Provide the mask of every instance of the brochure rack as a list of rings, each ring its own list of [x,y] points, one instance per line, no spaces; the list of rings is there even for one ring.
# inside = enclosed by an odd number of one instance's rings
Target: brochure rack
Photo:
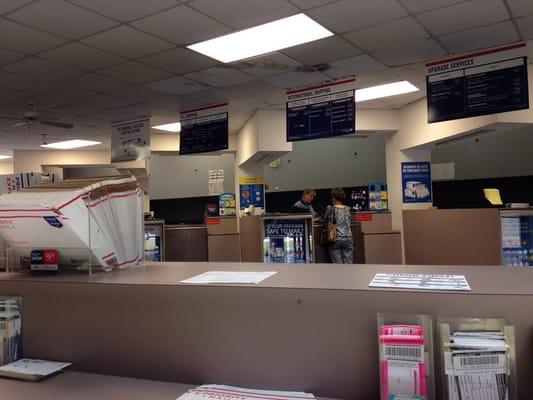
[[[433,343],[433,320],[431,316],[420,314],[398,314],[378,313],[377,318],[379,351],[380,384],[381,400],[395,400],[404,399],[431,400],[435,399]]]
[[[461,389],[461,383],[467,378],[467,384],[463,385],[469,392],[469,398],[475,399],[480,398],[503,400],[517,400],[516,373],[516,358],[514,326],[509,326],[506,319],[492,318],[438,318],[441,364],[443,373],[442,378],[443,398],[452,400],[466,397],[457,394]],[[505,350],[500,350],[483,338],[505,343]],[[449,346],[458,337],[467,339],[465,343],[461,343]],[[457,373],[457,366],[462,366],[461,370]],[[497,335],[497,339],[490,338]],[[454,359],[460,356],[461,360]]]

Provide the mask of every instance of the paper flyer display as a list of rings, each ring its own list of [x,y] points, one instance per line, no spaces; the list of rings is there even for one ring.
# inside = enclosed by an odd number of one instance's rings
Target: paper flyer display
[[[369,284],[369,287],[396,288],[407,289],[441,290],[464,291],[472,291],[464,275],[451,275],[429,274],[395,273],[377,273]]]
[[[257,284],[278,272],[274,271],[262,271],[258,272],[250,271],[210,271],[181,281],[181,283],[192,284],[220,284],[224,283],[237,284]]]

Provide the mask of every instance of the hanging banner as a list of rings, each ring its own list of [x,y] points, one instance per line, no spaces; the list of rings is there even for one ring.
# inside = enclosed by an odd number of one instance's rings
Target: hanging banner
[[[432,62],[426,64],[428,120],[429,123],[518,110],[529,108],[528,80],[526,49],[526,45],[522,43]]]
[[[141,119],[139,120],[122,122],[111,126],[111,162],[120,162],[142,160],[147,159],[149,154],[150,138],[150,119]]]
[[[264,181],[263,177],[240,177],[239,179],[240,209],[243,210],[250,206],[261,208],[265,208],[265,200]]]
[[[402,184],[403,203],[432,203],[431,180],[431,167],[430,162],[401,162]]]
[[[224,150],[228,149],[228,135],[229,131],[228,116],[228,103],[221,103],[200,108],[185,110],[180,113],[181,130],[180,137],[180,154],[190,154]]]
[[[286,118],[287,142],[338,136],[355,132],[355,77],[351,77],[328,82],[303,88],[287,90],[286,95]]]

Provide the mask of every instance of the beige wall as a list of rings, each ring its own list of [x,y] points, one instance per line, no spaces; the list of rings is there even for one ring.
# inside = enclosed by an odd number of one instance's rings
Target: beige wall
[[[11,159],[8,160],[0,162],[0,175],[11,174],[14,172],[13,167],[13,160]]]
[[[37,172],[42,170],[42,165],[101,165],[110,164],[110,150],[63,151],[41,150],[15,150],[13,158],[14,168],[14,172]]]

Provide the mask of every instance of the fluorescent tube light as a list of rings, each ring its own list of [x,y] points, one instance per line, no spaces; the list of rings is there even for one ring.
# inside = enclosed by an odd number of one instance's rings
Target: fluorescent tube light
[[[70,140],[53,143],[47,144],[43,144],[39,147],[47,148],[58,149],[71,149],[84,147],[96,145],[101,144],[101,142],[86,140],[72,139],[74,140]]]
[[[181,123],[179,122],[172,122],[174,123],[170,123],[154,126],[152,126],[153,129],[164,130],[164,131],[175,132],[180,132],[181,130]]]
[[[260,55],[328,37],[334,34],[304,14],[300,13],[296,15],[274,21],[254,27],[205,41],[188,46],[188,48],[222,62],[227,63]]]
[[[0,155],[0,160],[2,160],[12,158],[11,156],[5,155]]]
[[[355,102],[360,102],[403,94],[419,91],[419,89],[407,81],[401,81],[370,87],[356,90],[355,98],[356,98]]]

